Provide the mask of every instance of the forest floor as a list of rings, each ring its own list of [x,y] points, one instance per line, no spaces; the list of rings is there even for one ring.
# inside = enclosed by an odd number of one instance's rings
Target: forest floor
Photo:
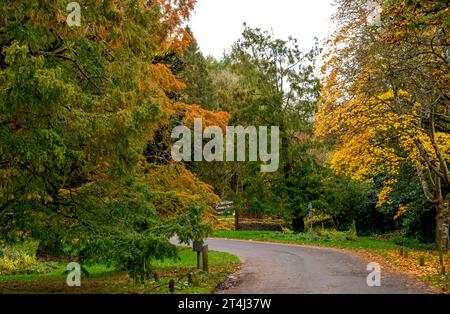
[[[153,263],[154,269],[158,276],[155,280],[150,280],[144,284],[134,284],[128,275],[123,272],[117,271],[105,265],[93,265],[85,267],[89,274],[88,278],[82,275],[80,287],[68,287],[66,283],[66,275],[65,271],[67,263],[59,262],[49,262],[52,270],[43,274],[33,274],[0,276],[0,294],[11,293],[29,293],[33,294],[46,293],[63,294],[67,293],[84,294],[125,294],[129,293],[138,294],[170,294],[168,284],[171,279],[175,281],[175,293],[211,293],[232,273],[236,271],[240,261],[236,256],[226,253],[209,251],[209,273],[205,273],[196,269],[196,253],[192,249],[182,248],[179,255],[180,259],[175,261],[170,259]],[[189,280],[189,274],[191,274],[191,280]]]
[[[349,240],[338,232],[321,232],[319,230],[312,241],[309,233],[293,234],[286,234],[281,232],[267,231],[240,231],[227,230],[223,231],[215,231],[214,237],[219,238],[248,240],[253,241],[294,244],[308,247],[331,248],[343,252],[359,256],[364,259],[378,262],[383,268],[394,272],[407,274],[416,278],[434,288],[435,292],[449,293],[450,289],[450,254],[445,254],[444,259],[445,267],[447,271],[445,275],[440,275],[439,258],[438,253],[426,245],[409,245],[406,243],[403,245],[399,245],[387,237],[380,236],[376,237],[359,237]],[[423,258],[425,262],[424,266],[420,266],[419,260]]]

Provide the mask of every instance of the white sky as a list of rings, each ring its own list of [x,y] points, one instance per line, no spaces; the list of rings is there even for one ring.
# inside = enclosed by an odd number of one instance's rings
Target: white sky
[[[314,36],[322,40],[332,31],[331,16],[334,12],[333,0],[197,0],[194,14],[188,24],[191,28],[203,53],[207,55],[212,55],[217,58],[221,58],[224,51],[229,49],[234,42],[239,38],[243,30],[243,23],[246,22],[249,27],[272,30],[277,38],[286,39],[291,35],[299,40],[301,50],[307,51],[312,47]]]

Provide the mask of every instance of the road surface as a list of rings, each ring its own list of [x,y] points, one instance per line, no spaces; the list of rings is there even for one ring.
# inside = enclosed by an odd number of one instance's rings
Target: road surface
[[[248,241],[221,239],[208,239],[206,242],[211,250],[228,252],[239,257],[243,263],[239,271],[231,276],[224,285],[217,293],[250,294],[306,294],[315,293],[324,294],[328,293],[347,294],[387,294],[428,293],[432,292],[424,285],[418,284],[409,277],[381,269],[381,287],[368,287],[367,282],[367,277],[371,271],[366,271],[368,262],[348,254],[328,249],[304,247],[292,245],[267,243]]]

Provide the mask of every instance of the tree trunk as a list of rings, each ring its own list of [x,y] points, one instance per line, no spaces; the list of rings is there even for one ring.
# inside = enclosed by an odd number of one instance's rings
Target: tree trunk
[[[435,207],[436,207],[436,240],[439,251],[445,252],[449,250],[449,235],[450,215],[449,202],[448,197],[446,199],[438,202]]]
[[[446,275],[446,271],[444,263],[444,255],[449,249],[449,227],[450,223],[449,200],[448,196],[443,200],[438,201],[435,206],[436,208],[436,241],[439,253],[439,258],[441,270],[440,271],[441,275]]]

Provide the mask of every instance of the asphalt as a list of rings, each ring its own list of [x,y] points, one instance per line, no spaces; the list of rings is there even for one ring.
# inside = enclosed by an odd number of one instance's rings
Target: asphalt
[[[211,250],[231,253],[239,257],[242,262],[240,270],[232,276],[215,292],[221,294],[354,294],[395,294],[428,293],[432,292],[426,285],[420,284],[407,275],[396,273],[381,269],[381,287],[368,287],[367,282],[367,276],[371,273],[367,269],[367,265],[371,261],[365,261],[351,254],[328,249],[305,247],[292,245],[223,239],[207,239],[206,242]]]

